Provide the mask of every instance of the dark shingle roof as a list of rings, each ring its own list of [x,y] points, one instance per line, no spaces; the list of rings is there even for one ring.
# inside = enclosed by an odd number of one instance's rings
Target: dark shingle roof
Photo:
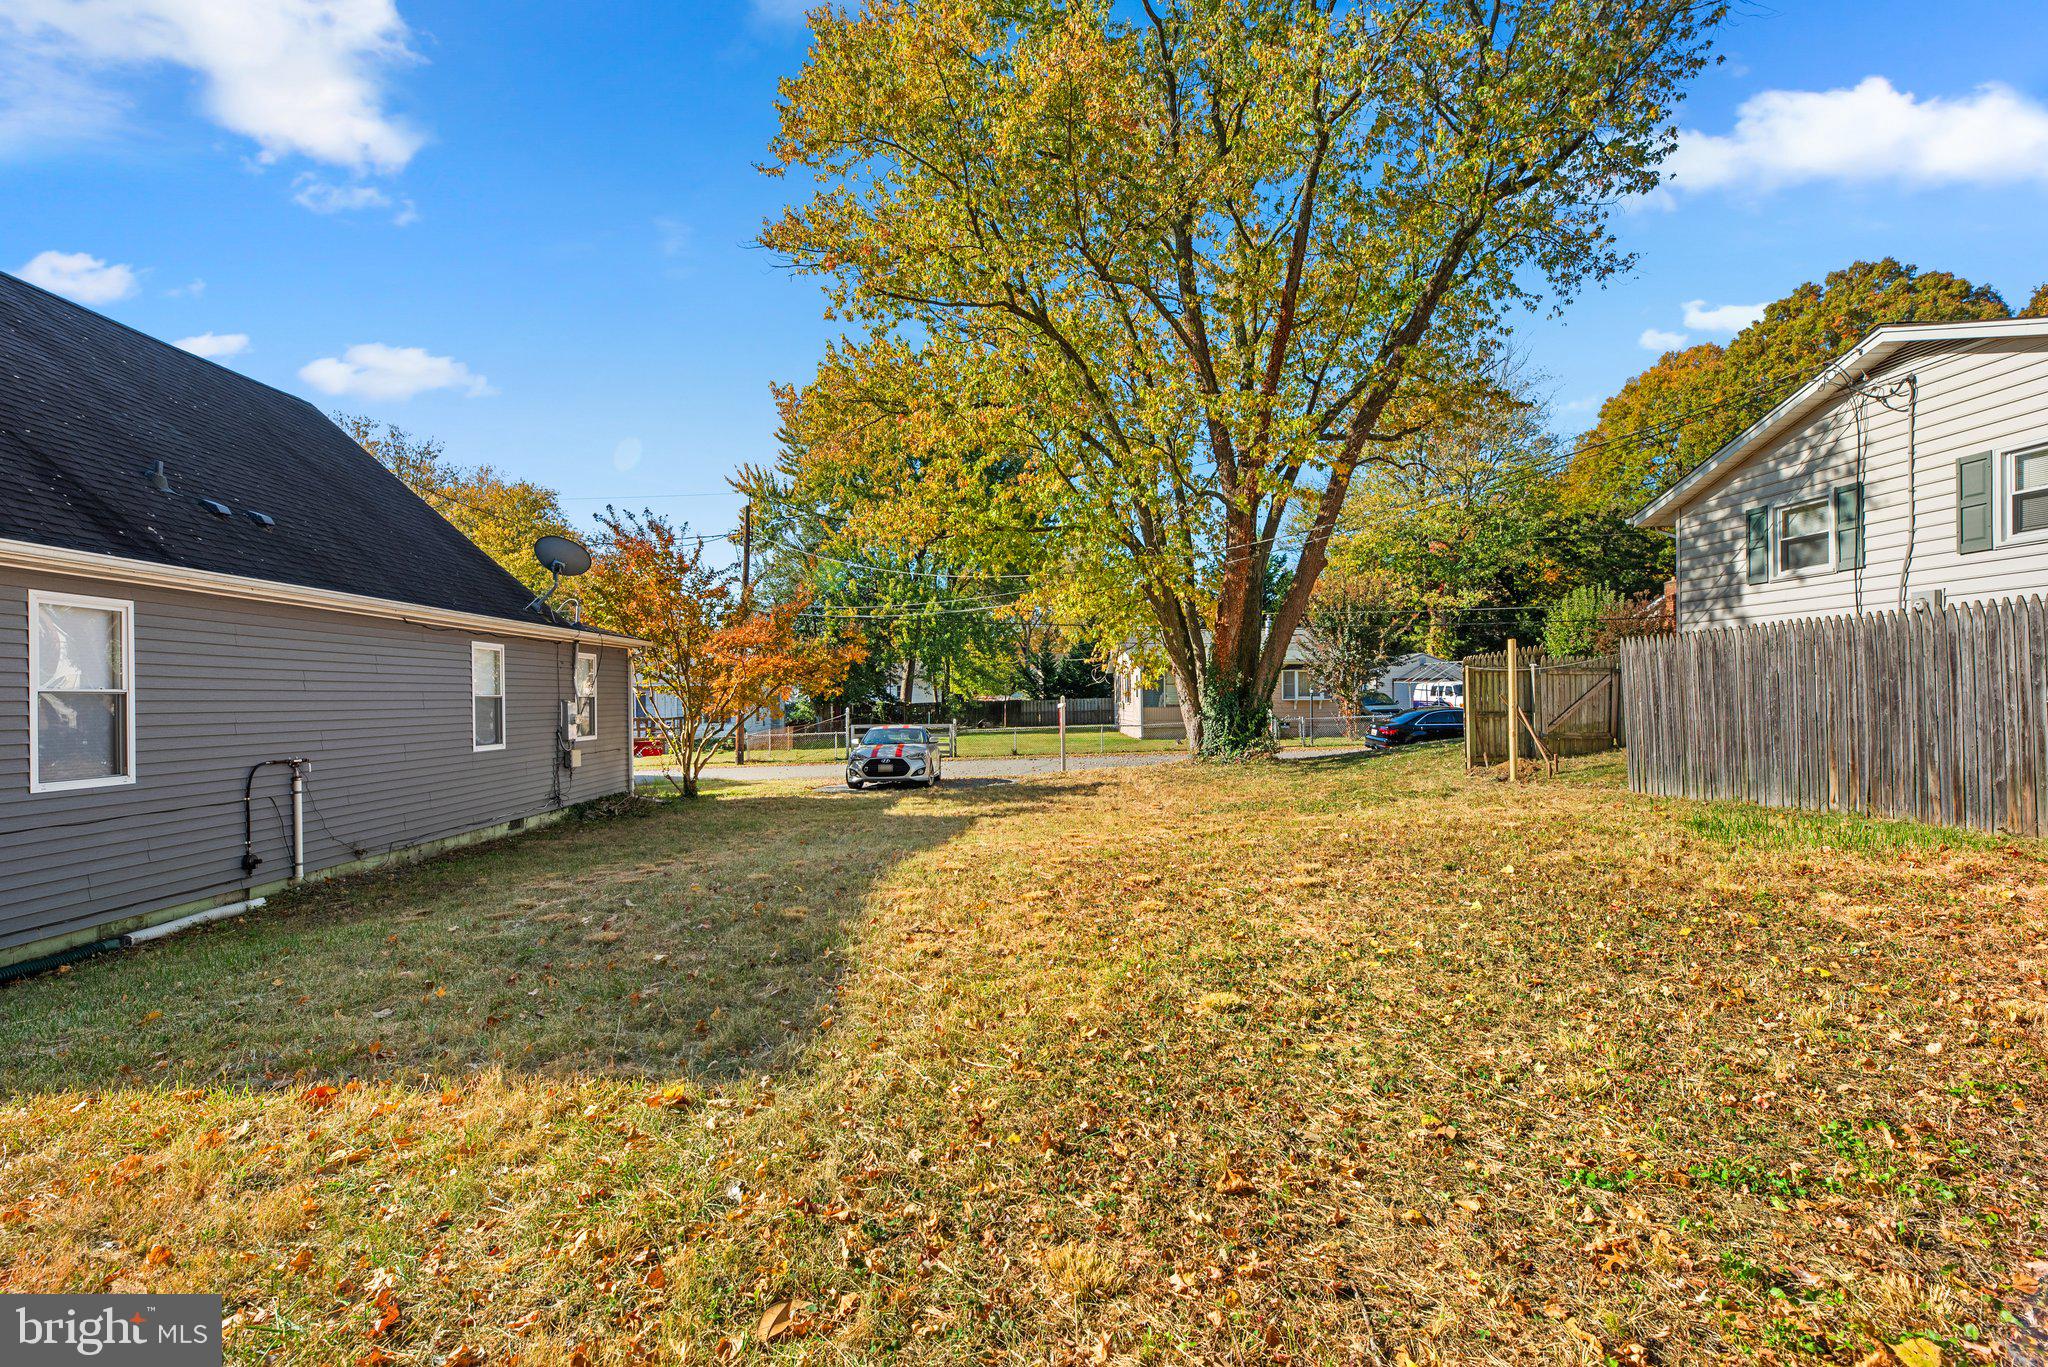
[[[178,349],[0,272],[0,538],[536,623],[545,619],[524,610],[531,593],[308,403]],[[160,459],[175,492],[158,493],[143,472]],[[226,519],[208,508],[207,499],[233,510]],[[265,528],[252,511],[275,520]]]
[[[1462,680],[1463,672],[1460,664],[1421,652],[1415,652],[1392,659],[1383,671],[1385,678],[1417,682]]]

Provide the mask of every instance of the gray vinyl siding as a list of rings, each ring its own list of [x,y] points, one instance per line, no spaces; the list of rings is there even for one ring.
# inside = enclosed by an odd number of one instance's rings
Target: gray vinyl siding
[[[1889,409],[1873,399],[1863,400],[1861,438],[1865,555],[1862,571],[1838,570],[1749,584],[1745,572],[1745,510],[1801,502],[1858,479],[1858,426],[1853,402],[1837,400],[1749,459],[1679,514],[1677,526],[1678,625],[1686,629],[1900,608],[1916,592],[1939,588],[1952,603],[2048,591],[2048,540],[2013,540],[2000,527],[1992,550],[1962,555],[1957,546],[1956,461],[1985,451],[2006,454],[2048,442],[2048,340],[2000,338],[1959,345],[1894,365],[1878,381],[1914,376],[1918,385],[1917,447],[1909,491],[1907,421],[1903,397]],[[1994,489],[2002,494],[2005,470],[1994,461]]]
[[[600,649],[597,736],[581,743],[581,768],[557,771],[555,739],[559,702],[569,695],[575,644],[276,605],[92,579],[0,570],[0,959],[19,946],[206,899],[234,900],[239,891],[289,874],[289,770],[268,768],[257,778],[256,853],[265,861],[252,878],[243,874],[243,782],[251,766],[266,759],[310,758],[305,859],[309,872],[535,815],[626,788],[630,781],[630,666],[624,649]],[[28,595],[30,589],[133,602],[136,781],[131,785],[33,794],[29,786]],[[507,746],[491,752],[472,749],[471,641],[501,644],[505,650]]]

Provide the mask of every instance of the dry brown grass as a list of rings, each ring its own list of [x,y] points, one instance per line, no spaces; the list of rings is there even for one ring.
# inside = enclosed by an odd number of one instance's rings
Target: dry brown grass
[[[1550,1362],[1845,1361],[1918,1337],[1956,1358],[1991,1353],[2044,1248],[2043,1071],[2048,889],[2038,848],[1864,823],[1652,802],[1619,792],[1611,762],[1518,791],[1464,778],[1448,755],[1215,770],[1188,766],[863,802],[774,789],[469,855],[0,994],[0,1290],[117,1286],[224,1291],[235,1314],[234,1361],[438,1363],[463,1349],[525,1364],[779,1356],[793,1360]],[[477,942],[430,935],[460,909]]]

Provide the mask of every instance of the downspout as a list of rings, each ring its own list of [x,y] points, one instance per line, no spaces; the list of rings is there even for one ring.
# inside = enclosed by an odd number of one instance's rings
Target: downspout
[[[1903,379],[1908,395],[1908,413],[1907,452],[1908,536],[1899,582],[1899,607],[1903,610],[1908,605],[1910,574],[1917,536],[1917,375],[1909,374]]]

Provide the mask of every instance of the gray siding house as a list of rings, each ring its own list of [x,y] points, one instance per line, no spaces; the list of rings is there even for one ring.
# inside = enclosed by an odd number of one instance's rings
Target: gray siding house
[[[1676,537],[1677,625],[1682,630],[1906,608],[1918,603],[1966,603],[2048,591],[2048,319],[1882,326],[1636,515],[1637,525],[1672,529]]]
[[[309,405],[0,273],[0,968],[263,896],[293,880],[365,866],[402,853],[516,829],[631,784],[631,642],[527,607],[531,594]]]

